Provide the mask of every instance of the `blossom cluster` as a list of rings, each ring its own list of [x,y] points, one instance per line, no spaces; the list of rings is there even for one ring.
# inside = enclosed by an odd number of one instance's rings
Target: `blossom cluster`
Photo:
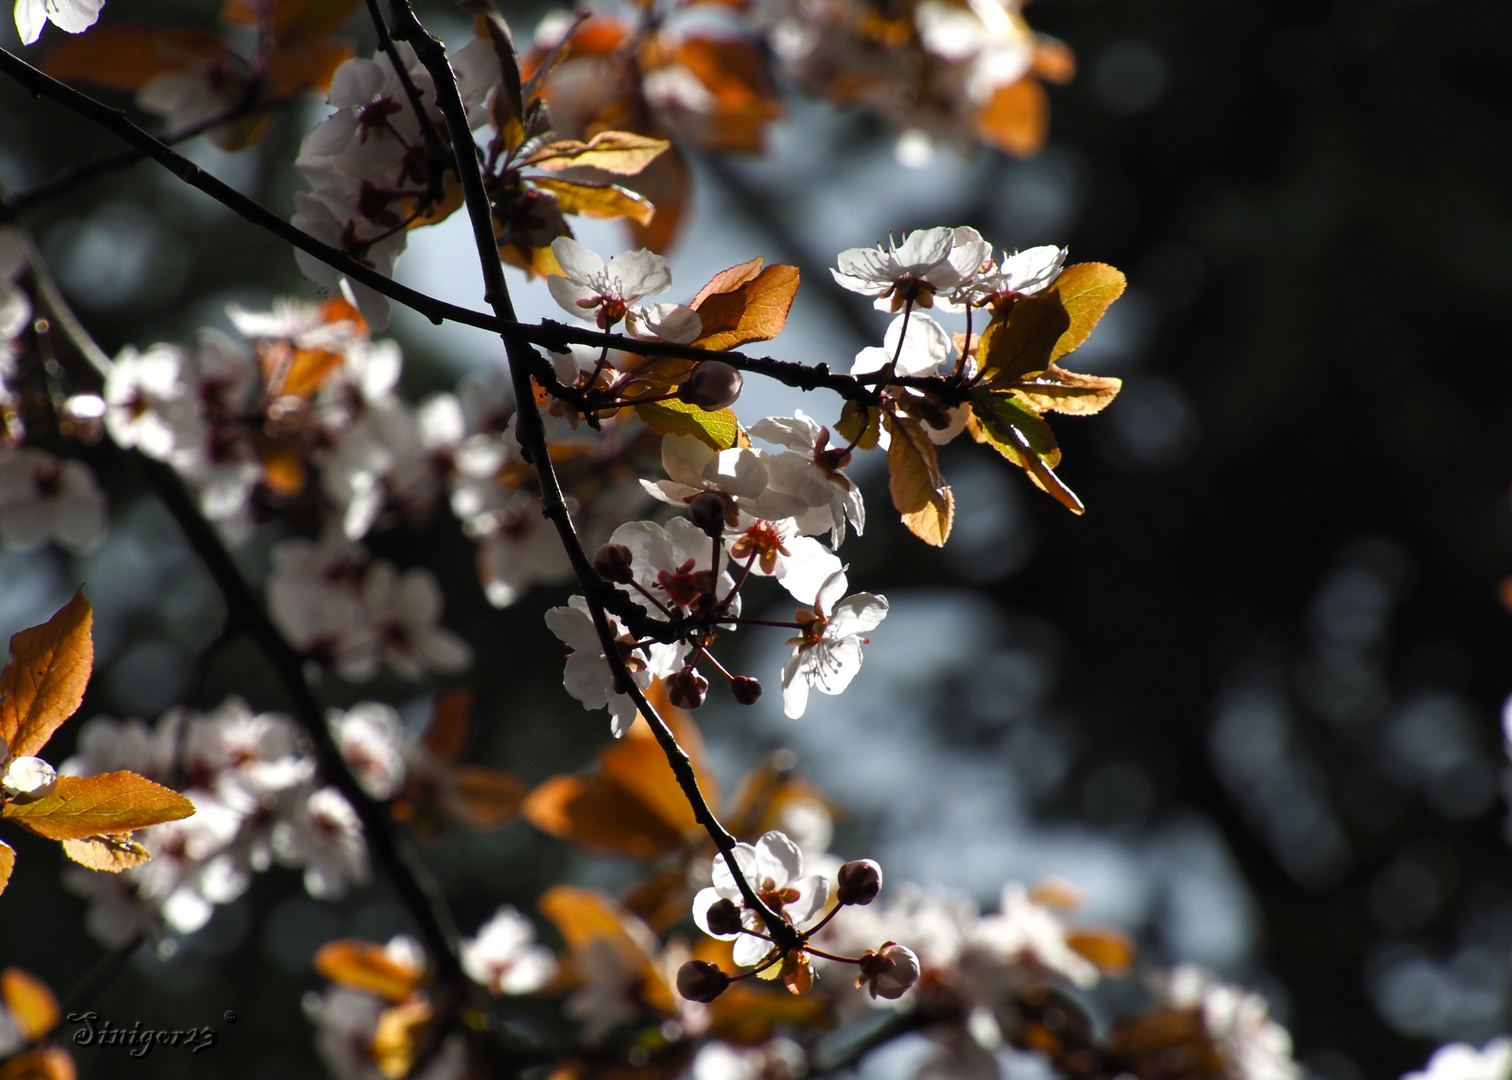
[[[333,76],[327,101],[335,109],[305,138],[295,164],[312,190],[295,195],[295,226],[348,253],[389,277],[406,243],[408,229],[440,211],[445,194],[432,183],[444,167],[444,146],[428,146],[427,125],[431,138],[444,139],[445,124],[437,104],[433,80],[406,43],[395,46],[404,70],[402,75],[385,52],[372,59],[353,58],[342,65]],[[462,99],[474,128],[489,119],[484,107],[501,74],[498,59],[487,41],[480,38],[450,56]],[[371,326],[383,330],[389,319],[388,299],[362,284],[352,284],[360,308]],[[327,264],[300,251],[297,256],[301,269],[315,283],[334,289],[341,275]],[[402,79],[407,78],[423,104],[424,114],[417,113]]]
[[[138,935],[188,934],[207,923],[215,905],[229,903],[247,891],[252,874],[276,864],[301,869],[306,890],[315,898],[334,899],[368,878],[368,862],[361,824],[348,800],[321,780],[314,757],[293,721],[279,713],[254,713],[242,700],[232,697],[207,714],[180,707],[167,711],[154,726],[135,719],[92,718],[80,731],[77,753],[61,765],[63,775],[90,776],[126,769],[182,792],[196,807],[193,816],[140,830],[134,837],[152,856],[150,861],[113,875],[72,867],[65,871],[65,885],[90,901],[85,927],[103,944],[116,948]]]

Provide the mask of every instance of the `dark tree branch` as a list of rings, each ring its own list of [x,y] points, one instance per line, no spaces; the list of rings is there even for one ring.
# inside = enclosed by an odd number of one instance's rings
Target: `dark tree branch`
[[[518,410],[518,436],[521,446],[536,468],[542,493],[543,513],[554,523],[587,600],[589,611],[618,690],[629,695],[650,726],[698,820],[724,856],[748,907],[760,914],[775,942],[784,949],[798,946],[799,932],[765,903],[739,869],[733,854],[736,841],[720,822],[700,788],[689,757],[668,726],[635,683],[618,648],[617,639],[599,595],[603,583],[594,570],[575,529],[548,452],[545,431],[531,383],[531,371],[544,363],[521,333],[498,254],[489,200],[477,159],[459,151],[456,158],[485,284],[485,297],[504,327],[501,331]],[[409,42],[431,75],[453,143],[459,148],[472,143],[471,130],[444,47],[424,29],[406,0],[391,0],[394,37]]]

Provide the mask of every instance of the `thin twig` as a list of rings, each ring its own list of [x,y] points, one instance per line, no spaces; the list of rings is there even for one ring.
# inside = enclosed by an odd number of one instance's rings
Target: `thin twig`
[[[451,156],[447,144],[442,139],[424,106],[421,93],[401,59],[376,0],[366,0],[366,6],[377,35],[378,46],[387,56],[418,120],[427,151],[427,167],[431,201],[440,202],[444,194],[444,169]]]
[[[11,204],[15,213],[22,212],[37,204],[69,191],[93,178],[146,160],[147,154],[138,148],[100,157],[65,169],[53,177],[34,186],[15,193]],[[165,146],[173,146],[238,119],[258,109],[275,110],[294,99],[286,97],[259,101],[254,99],[241,102],[229,111],[158,137]]]
[[[476,159],[459,152],[456,158],[485,284],[485,297],[499,319],[510,325],[502,333],[518,410],[518,439],[538,472],[545,515],[554,523],[586,598],[589,611],[618,690],[629,695],[652,730],[698,820],[724,856],[748,908],[759,913],[772,936],[785,950],[799,945],[798,932],[764,902],[741,871],[733,855],[737,840],[722,826],[702,791],[688,755],[664,720],[635,683],[618,648],[605,608],[598,598],[602,584],[579,540],[548,452],[544,425],[535,401],[530,371],[545,359],[536,356],[518,326],[493,231],[492,211]],[[471,130],[444,47],[424,29],[406,0],[391,0],[394,37],[408,41],[433,78],[439,105],[455,146],[471,141]]]
[[[658,341],[647,341],[546,320],[538,325],[520,324],[512,315],[508,319],[452,304],[400,284],[347,253],[312,236],[205,171],[114,110],[48,76],[8,51],[0,48],[0,70],[36,96],[46,96],[120,137],[189,185],[228,207],[246,220],[335,269],[351,279],[423,315],[433,323],[451,321],[518,338],[522,342],[562,351],[570,344],[612,348],[639,356],[663,356],[698,361],[714,358],[746,372],[762,375],[799,390],[829,389],[845,399],[875,405],[882,373],[858,377],[832,372],[826,364],[811,365]],[[939,377],[895,377],[891,384],[934,392],[947,405],[959,404],[967,392],[950,380]],[[531,373],[548,391],[571,402],[573,396],[553,378],[548,361],[532,353],[528,359]],[[15,218],[22,209],[13,198],[0,200],[0,224]]]

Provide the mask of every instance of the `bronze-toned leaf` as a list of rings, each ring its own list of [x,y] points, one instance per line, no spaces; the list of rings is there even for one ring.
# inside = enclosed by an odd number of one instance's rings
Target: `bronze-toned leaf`
[[[0,997],[21,1034],[29,1041],[34,1042],[41,1039],[56,1027],[61,1017],[59,1005],[51,989],[39,979],[18,968],[10,967],[0,973]]]
[[[129,835],[100,835],[76,839],[65,839],[61,843],[64,853],[73,861],[93,870],[115,873],[141,865],[150,860],[150,853],[146,847],[130,839]]]
[[[16,857],[14,849],[4,842],[0,840],[0,893],[4,892],[13,871]]]
[[[1012,384],[1013,392],[1036,412],[1050,411],[1070,415],[1091,415],[1099,412],[1112,402],[1121,389],[1121,380],[1117,378],[1092,376],[1068,371],[1053,364],[1041,373]]]
[[[314,957],[314,966],[321,975],[333,982],[374,993],[388,1001],[396,1003],[404,1000],[421,984],[424,973],[396,961],[382,945],[358,939],[338,939],[321,947]]]
[[[10,642],[10,660],[0,677],[0,737],[12,756],[38,755],[56,729],[78,709],[91,673],[93,658],[91,607],[81,588],[47,623],[15,633]]]
[[[729,349],[748,342],[767,340],[775,336],[785,323],[799,283],[799,270],[793,266],[776,265],[766,268],[733,289],[709,293],[701,292],[693,307],[698,311],[702,324],[701,336],[694,343],[708,349]]]
[[[537,187],[551,191],[555,195],[561,212],[600,219],[628,218],[643,225],[649,224],[656,213],[656,209],[649,200],[618,185],[593,183],[548,177],[530,176],[529,181]]]
[[[37,835],[56,840],[79,839],[109,833],[121,833],[190,816],[195,812],[192,802],[178,793],[131,772],[123,771],[87,777],[60,776],[52,793],[30,802],[7,802],[0,806],[0,816],[13,820]]]
[[[1059,295],[1051,289],[1039,294],[1023,297],[996,315],[982,334],[977,352],[983,383],[994,389],[1006,389],[1008,385],[1032,373],[1043,371],[1050,365],[1053,351],[1072,323]]]
[[[47,74],[64,81],[84,81],[115,90],[134,91],[161,75],[208,64],[228,49],[227,40],[219,34],[193,27],[96,26],[87,34],[69,37],[53,48],[39,66]]]
[[[1083,263],[1065,267],[1049,289],[1058,295],[1069,317],[1069,327],[1057,342],[1050,356],[1052,362],[1074,351],[1084,343],[1107,309],[1125,290],[1126,280],[1123,274],[1112,266],[1100,263]]]
[[[600,132],[586,143],[576,140],[563,140],[546,144],[524,161],[524,165],[554,172],[580,167],[589,167],[620,175],[636,175],[670,147],[670,142],[629,132],[612,130]]]
[[[884,413],[883,418],[891,438],[887,454],[890,493],[906,527],[918,537],[933,546],[942,546],[947,540],[953,520],[953,497],[940,472],[935,447],[917,420]]]

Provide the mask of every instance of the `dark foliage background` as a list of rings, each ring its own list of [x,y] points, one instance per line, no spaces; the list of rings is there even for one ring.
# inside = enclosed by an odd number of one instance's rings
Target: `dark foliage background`
[[[977,448],[957,446],[945,463],[1004,504],[944,553],[926,552],[885,519],[885,490],[873,484],[874,529],[850,551],[853,580],[887,593],[933,588],[975,596],[1048,678],[1032,739],[1010,714],[1017,693],[959,624],[961,661],[932,682],[923,710],[944,745],[985,755],[1026,791],[1037,836],[1095,835],[1134,845],[1172,821],[1198,820],[1219,834],[1257,920],[1229,968],[1272,992],[1309,1067],[1336,1080],[1400,1075],[1447,1037],[1481,1039],[1509,1025],[1512,872],[1502,831],[1500,706],[1511,685],[1512,619],[1497,601],[1497,583],[1512,570],[1512,392],[1505,371],[1512,292],[1507,100],[1512,9],[1497,0],[1340,0],[1326,5],[1253,0],[1040,0],[1027,12],[1036,27],[1071,42],[1082,65],[1076,82],[1055,92],[1051,149],[1037,162],[973,161],[962,214],[929,213],[893,226],[970,222],[1003,244],[1054,241],[1127,270],[1132,288],[1105,325],[1097,369],[1127,377],[1125,396],[1100,419],[1061,424],[1066,476],[1091,508],[1079,521],[1005,471],[983,478]],[[138,956],[98,999],[100,1011],[155,1027],[215,1024],[223,1044],[198,1060],[161,1049],[141,1064],[106,1050],[78,1052],[85,1075],[309,1075],[316,1067],[299,1007],[313,947],[339,933],[382,937],[403,927],[402,915],[376,886],[337,906],[304,899],[293,876],[275,870],[169,958]],[[187,336],[229,299],[309,292],[278,245],[142,166],[40,210],[30,220],[64,279],[105,347]],[[46,615],[75,580],[88,580],[101,613],[101,668],[83,712],[154,716],[178,696],[207,707],[236,691],[263,707],[279,706],[257,654],[237,640],[196,665],[218,622],[208,584],[162,514],[101,454],[120,539],[90,561],[0,556],[0,612],[6,633]],[[582,765],[605,734],[555,683],[560,647],[540,626],[551,589],[498,614],[475,588],[469,545],[444,517],[424,533],[379,537],[378,552],[442,572],[449,623],[475,643],[480,731],[471,755],[536,778]],[[496,835],[451,837],[426,849],[468,929],[506,900],[525,908],[551,879],[623,880],[517,824]],[[56,848],[8,835],[21,855],[0,919],[0,959],[42,974],[61,992],[91,968],[101,950],[81,932],[82,903],[57,886]],[[112,146],[81,122],[0,85],[0,178],[17,188]],[[754,221],[778,224],[772,255],[829,261],[834,251],[806,244],[805,211],[761,170],[728,167],[723,198]],[[294,184],[287,168],[302,129],[289,118],[235,169],[266,204],[287,210]],[[740,715],[722,712],[708,723],[720,762],[734,768],[755,749],[803,735],[739,730]],[[411,342],[405,378],[414,389],[441,388],[455,378],[433,346]],[[205,18],[201,5],[116,2],[106,19]],[[1155,958],[1180,958],[1170,924],[1147,911],[1135,925]],[[409,699],[411,687],[386,682],[332,690],[335,700]],[[829,360],[853,353],[856,334],[830,310],[835,346]],[[884,134],[854,117],[841,130],[854,147]],[[89,271],[99,261],[124,269],[111,294]],[[840,833],[858,844],[875,835],[861,812]],[[266,538],[245,554],[252,569],[266,556]]]

